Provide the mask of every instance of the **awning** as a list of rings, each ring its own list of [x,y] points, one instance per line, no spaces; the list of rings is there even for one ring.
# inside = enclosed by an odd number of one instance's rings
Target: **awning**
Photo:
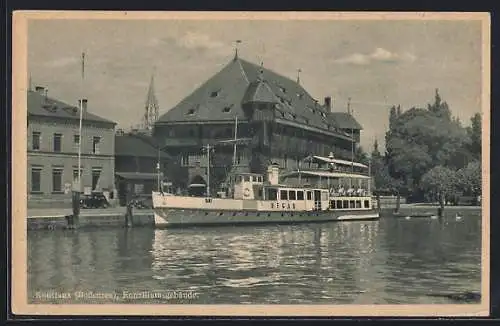
[[[116,175],[124,179],[129,180],[145,180],[143,181],[150,180],[157,180],[158,178],[158,174],[156,173],[151,173],[131,172],[117,172]],[[163,179],[163,173],[160,173],[160,179]]]
[[[304,161],[315,161],[313,160],[319,161],[323,163],[331,163],[348,166],[353,166],[363,168],[367,168],[369,167],[361,163],[338,159],[334,159],[326,157],[318,156],[309,156],[304,159]]]
[[[287,173],[282,175],[281,177],[291,177],[300,175],[303,176],[313,176],[331,178],[341,178],[362,179],[368,179],[371,177],[367,176],[358,174],[342,173],[338,172],[316,171],[292,171],[294,172]]]

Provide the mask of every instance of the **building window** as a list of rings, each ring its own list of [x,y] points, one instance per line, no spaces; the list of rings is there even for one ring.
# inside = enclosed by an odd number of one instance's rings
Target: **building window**
[[[99,183],[99,180],[101,175],[101,171],[100,167],[99,169],[94,168],[93,170],[92,168],[92,190],[96,190]]]
[[[76,168],[74,169],[73,170],[73,178],[74,182],[78,182],[78,177],[79,179],[78,173],[78,169]],[[82,175],[83,169],[80,169],[80,178]]]
[[[41,173],[42,169],[41,168],[33,167],[31,169],[31,192],[41,192]]]
[[[181,165],[184,166],[189,166],[189,154],[185,153],[183,155],[182,153],[181,161]]]
[[[285,190],[281,190],[280,193],[280,200],[288,200],[288,192]]]
[[[80,140],[80,135],[74,135],[73,139],[73,143],[75,151],[78,151]]]
[[[33,132],[32,135],[32,149],[35,150],[40,150],[41,137],[41,133],[39,132]]]
[[[56,152],[61,152],[62,142],[62,134],[60,134],[56,133],[55,135],[54,133],[53,144],[53,151]]]
[[[92,153],[95,154],[99,154],[100,150],[99,152],[100,142],[101,138],[96,136],[97,137],[93,137],[93,142]]]
[[[61,168],[54,168],[52,171],[52,191],[55,193],[62,192],[62,181],[63,169]]]

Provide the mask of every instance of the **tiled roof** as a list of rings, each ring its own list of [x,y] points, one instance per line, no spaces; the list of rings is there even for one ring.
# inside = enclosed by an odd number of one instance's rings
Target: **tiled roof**
[[[80,116],[79,107],[72,105],[63,102],[46,96],[34,91],[28,91],[27,96],[28,115],[37,116],[41,116],[53,118],[59,118],[79,120]],[[103,122],[116,125],[116,123],[110,120],[101,117],[87,111],[83,113],[82,120],[89,121]]]
[[[346,112],[332,112],[331,114],[332,118],[336,121],[336,125],[341,126],[340,128],[345,129],[353,129],[362,130],[362,126],[356,120],[352,115]]]
[[[276,117],[332,131],[336,128],[346,128],[342,123],[349,123],[348,128],[362,129],[353,117],[349,119],[342,114],[332,113],[310,96],[304,88],[295,81],[260,66],[236,57],[221,70],[165,114],[160,117],[159,122],[185,122],[233,120],[237,116],[242,119],[246,119],[241,105],[249,100],[275,103]]]
[[[115,135],[115,156],[132,156],[143,157],[158,158],[158,144],[153,137],[145,135],[136,134],[132,134],[128,133],[130,134]],[[160,158],[168,159],[170,156],[161,150],[160,154]]]
[[[269,86],[265,81],[259,81],[255,81],[250,83],[245,93],[241,102],[243,104],[251,102],[259,103],[278,103],[278,99],[271,90]]]

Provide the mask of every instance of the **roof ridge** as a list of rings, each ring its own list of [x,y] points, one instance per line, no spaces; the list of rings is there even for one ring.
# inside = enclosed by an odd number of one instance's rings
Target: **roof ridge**
[[[250,85],[250,81],[249,80],[246,72],[241,64],[241,63],[239,56],[236,60],[232,60],[234,61],[232,62],[237,61],[244,78],[245,78],[245,79],[248,85],[249,83]]]

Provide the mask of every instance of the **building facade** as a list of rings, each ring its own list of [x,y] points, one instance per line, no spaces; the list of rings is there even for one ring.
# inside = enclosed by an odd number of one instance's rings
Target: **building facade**
[[[327,96],[322,104],[310,96],[300,83],[240,58],[236,55],[226,66],[178,104],[160,117],[155,126],[154,135],[173,157],[178,159],[183,170],[173,182],[186,189],[195,184],[206,184],[208,179],[206,172],[207,158],[204,146],[212,143],[214,150],[210,155],[211,163],[210,188],[216,191],[217,187],[226,180],[228,173],[235,169],[241,172],[264,173],[269,163],[277,163],[282,170],[293,170],[298,168],[302,159],[309,155],[328,155],[331,151],[338,158],[351,159],[352,149],[359,143],[361,127],[351,114],[344,112],[335,112],[331,106],[331,99]],[[235,152],[234,143],[238,144]]]
[[[46,204],[52,206],[58,203],[67,203],[71,201],[71,191],[74,185],[78,180],[78,144],[81,139],[81,172],[82,191],[87,192],[98,190],[107,193],[114,191],[114,131],[116,123],[98,116],[87,111],[88,102],[84,98],[83,103],[82,135],[79,134],[79,126],[80,110],[79,106],[71,105],[49,97],[46,90],[42,87],[36,87],[35,91],[29,90],[27,96],[28,103],[27,152],[28,176],[27,181],[28,205],[33,206]]]
[[[168,173],[174,171],[175,167],[169,155],[162,150],[154,138],[147,134],[139,131],[135,132],[127,132],[117,131],[115,138],[115,174],[116,186],[119,202],[122,206],[126,204],[128,192],[134,197],[150,197],[153,190],[155,191],[162,187],[163,183],[168,181]]]

